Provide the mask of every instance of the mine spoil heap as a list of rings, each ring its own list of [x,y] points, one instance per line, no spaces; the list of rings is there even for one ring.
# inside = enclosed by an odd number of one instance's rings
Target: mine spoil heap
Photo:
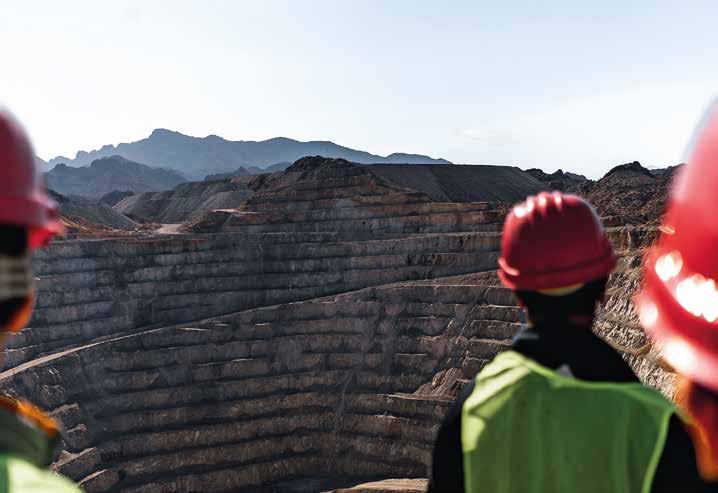
[[[185,221],[178,236],[132,236],[95,240],[57,242],[35,257],[40,295],[31,325],[9,340],[0,384],[5,392],[26,397],[49,411],[64,426],[63,445],[53,467],[79,482],[86,491],[172,492],[177,491],[234,491],[261,487],[271,491],[310,491],[357,486],[351,491],[419,491],[424,486],[435,429],[459,390],[495,355],[506,348],[520,327],[520,310],[495,276],[502,220],[509,204],[546,186],[517,168],[477,167],[469,181],[471,170],[450,166],[423,167],[406,165],[404,173],[420,172],[427,186],[411,186],[416,177],[397,178],[397,167],[359,166],[340,160],[306,157],[282,172],[202,185],[184,184],[171,193],[127,197],[116,205]],[[629,357],[646,381],[669,389],[671,376],[658,369],[643,347],[646,341],[627,300],[638,284],[639,252],[654,238],[652,228],[628,226],[609,230],[621,256],[621,267],[610,286],[608,303],[598,324],[601,334],[635,351]],[[183,196],[196,206],[212,200],[206,186],[223,194],[230,206],[187,214]],[[452,199],[447,183],[475,183]],[[500,186],[483,179],[490,174],[509,181]]]

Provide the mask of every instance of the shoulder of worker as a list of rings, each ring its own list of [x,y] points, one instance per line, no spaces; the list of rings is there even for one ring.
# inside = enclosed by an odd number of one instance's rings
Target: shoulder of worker
[[[632,402],[654,413],[657,419],[671,415],[675,410],[675,406],[657,391],[637,382],[626,382],[585,380],[571,375],[565,375],[511,349],[498,355],[477,374],[473,391],[463,404],[462,409],[471,408],[511,389],[512,394],[519,391],[542,392],[547,386],[552,389],[573,389],[573,391],[583,391],[605,396],[616,395],[623,395]]]

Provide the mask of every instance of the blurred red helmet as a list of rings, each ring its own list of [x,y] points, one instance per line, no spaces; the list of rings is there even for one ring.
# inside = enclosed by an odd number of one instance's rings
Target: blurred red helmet
[[[663,349],[663,356],[674,368],[694,381],[718,391],[718,288],[716,284],[718,277],[718,217],[714,215],[718,207],[718,106],[714,105],[696,132],[688,160],[675,179],[658,241],[648,253],[644,267],[644,287],[636,299],[642,325]]]
[[[25,132],[19,124],[7,111],[0,109],[0,224],[23,226],[28,229],[30,246],[34,249],[45,245],[53,235],[61,233],[64,229],[59,220],[59,215],[56,204],[48,197],[43,183],[42,176],[36,166],[35,157],[30,141]]]
[[[578,196],[544,192],[536,196],[528,197],[526,201],[515,206],[505,221],[502,242],[502,255],[499,261],[499,275],[504,285],[514,290],[529,290],[533,291],[554,290],[582,284],[607,277],[616,266],[616,258],[597,214],[587,202]]]

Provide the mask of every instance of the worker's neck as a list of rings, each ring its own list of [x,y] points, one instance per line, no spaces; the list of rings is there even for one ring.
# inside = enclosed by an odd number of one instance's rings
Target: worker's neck
[[[537,317],[530,314],[528,316],[527,327],[534,330],[560,330],[564,329],[575,330],[587,330],[591,332],[595,317],[586,315],[553,316],[547,317]]]

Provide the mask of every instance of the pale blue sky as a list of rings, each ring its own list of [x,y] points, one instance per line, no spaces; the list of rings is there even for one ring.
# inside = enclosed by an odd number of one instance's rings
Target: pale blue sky
[[[0,20],[0,100],[22,118],[34,137],[38,154],[44,158],[146,137],[154,127],[163,127],[202,137],[214,133],[230,139],[259,140],[281,135],[302,140],[327,140],[376,153],[405,152],[423,153],[461,163],[507,164],[553,170],[559,167],[596,177],[621,162],[639,160],[647,165],[664,166],[679,162],[693,127],[707,103],[717,94],[718,1],[677,3],[602,1],[588,7],[585,2],[371,1],[62,1],[4,0]]]

